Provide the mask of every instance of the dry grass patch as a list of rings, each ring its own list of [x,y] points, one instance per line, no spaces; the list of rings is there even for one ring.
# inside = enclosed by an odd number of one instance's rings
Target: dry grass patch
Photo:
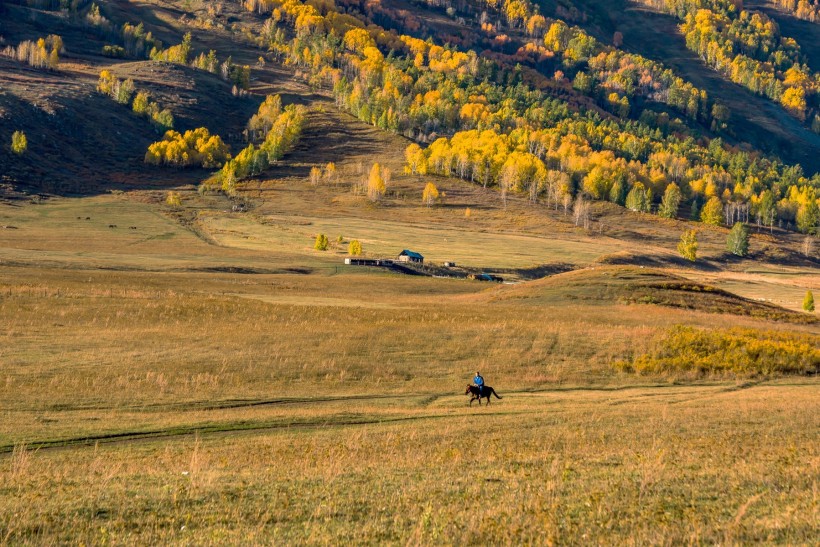
[[[33,453],[20,447],[15,458],[0,458],[0,512],[13,518],[0,522],[0,534],[14,542],[86,542],[192,543],[259,542],[292,543],[438,543],[508,542],[607,543],[810,543],[817,533],[817,510],[813,495],[818,469],[815,417],[818,409],[817,385],[811,382],[800,386],[776,385],[737,390],[686,387],[615,392],[582,392],[506,395],[503,402],[488,409],[467,409],[462,399],[445,399],[436,405],[451,408],[445,416],[395,423],[299,428],[233,436],[191,435],[170,441]]]
[[[777,321],[813,325],[818,321],[811,315],[791,311],[775,305],[747,299],[718,288],[667,271],[633,266],[600,266],[557,275],[493,294],[492,300],[514,301],[529,305],[579,301],[608,305],[613,302],[624,304],[650,304],[710,313],[730,314],[734,316],[748,316]]]

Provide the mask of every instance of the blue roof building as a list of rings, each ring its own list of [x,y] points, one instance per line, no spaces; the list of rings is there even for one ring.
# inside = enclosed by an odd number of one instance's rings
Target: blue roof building
[[[410,250],[404,249],[398,256],[398,260],[401,262],[406,262],[423,263],[424,257],[420,254],[416,252]]]

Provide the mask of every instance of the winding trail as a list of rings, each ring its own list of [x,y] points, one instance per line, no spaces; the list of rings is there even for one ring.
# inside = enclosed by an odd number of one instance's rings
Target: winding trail
[[[662,400],[671,405],[689,403],[763,387],[775,388],[818,387],[812,383],[771,383],[763,381],[748,381],[744,383],[715,383],[686,385],[670,384],[600,387],[560,387],[530,390],[504,391],[504,402],[497,402],[488,408],[468,407],[458,393],[448,392],[425,394],[364,394],[348,396],[257,399],[228,399],[220,401],[200,401],[127,406],[76,405],[48,407],[49,411],[70,412],[90,410],[108,410],[156,412],[216,411],[234,409],[250,409],[286,405],[300,409],[322,404],[352,402],[407,401],[409,410],[427,408],[436,403],[435,412],[397,416],[395,407],[386,407],[383,415],[368,408],[368,413],[342,412],[319,416],[292,416],[269,419],[246,419],[198,423],[181,423],[170,426],[100,433],[59,438],[26,440],[24,444],[26,450],[50,450],[88,447],[98,445],[141,443],[190,437],[236,436],[286,430],[324,429],[401,423],[426,420],[469,419],[486,419],[490,417],[545,414],[544,404],[550,405],[550,413],[561,412],[560,403],[587,404],[591,406],[640,404],[649,398]],[[11,454],[21,443],[0,444],[0,457]],[[0,410],[4,412],[37,412],[47,409],[16,408]]]

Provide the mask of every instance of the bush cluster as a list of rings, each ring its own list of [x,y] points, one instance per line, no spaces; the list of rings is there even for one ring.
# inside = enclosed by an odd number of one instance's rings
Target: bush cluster
[[[647,352],[634,358],[631,362],[618,363],[620,369],[642,373],[683,373],[695,376],[702,376],[711,374],[747,377],[786,374],[815,374],[820,372],[820,349],[815,336],[801,333],[741,328],[707,330],[684,326],[676,326],[661,334],[651,341]]]
[[[166,132],[163,139],[150,145],[145,157],[145,162],[157,165],[164,164],[178,167],[201,166],[207,168],[220,166],[230,158],[229,148],[218,135],[211,135],[206,128],[200,128],[187,131],[183,134],[172,130]]]

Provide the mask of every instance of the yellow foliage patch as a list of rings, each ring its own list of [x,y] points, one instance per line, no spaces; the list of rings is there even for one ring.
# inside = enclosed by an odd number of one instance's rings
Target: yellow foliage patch
[[[811,334],[742,328],[707,330],[677,325],[653,340],[647,352],[634,358],[632,362],[617,363],[619,369],[641,373],[657,373],[682,372],[700,376],[711,374],[743,376],[768,376],[784,374],[816,374],[820,369],[820,338]]]

